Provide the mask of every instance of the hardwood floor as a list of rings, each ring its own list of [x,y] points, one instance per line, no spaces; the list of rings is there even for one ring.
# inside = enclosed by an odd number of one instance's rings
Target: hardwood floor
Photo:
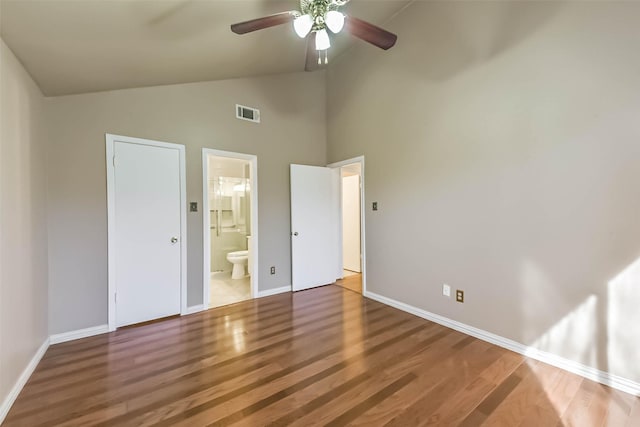
[[[277,295],[75,341],[51,346],[9,413],[5,426],[206,426],[360,425],[364,426],[477,425],[500,426],[640,426],[640,399],[598,384],[389,307],[333,285],[297,293]]]
[[[361,272],[356,274],[353,274],[346,276],[342,279],[336,281],[336,285],[353,291],[362,294],[362,276]]]

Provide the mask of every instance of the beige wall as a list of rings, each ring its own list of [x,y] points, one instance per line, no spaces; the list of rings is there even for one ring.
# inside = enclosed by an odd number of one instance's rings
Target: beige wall
[[[398,45],[386,53],[362,43],[331,63],[327,76],[328,118],[328,160],[332,162],[364,154],[366,159],[367,290],[636,381],[640,381],[640,265],[636,261],[640,256],[640,31],[640,2],[416,2],[385,26],[399,35]],[[466,292],[464,305],[440,295],[443,282]],[[379,202],[379,211],[371,212],[371,201]]]
[[[260,291],[290,285],[289,163],[325,164],[325,89],[323,73],[299,73],[277,76],[146,88],[49,98],[48,111],[50,143],[49,158],[49,222],[50,310],[51,334],[107,324],[107,242],[105,144],[104,133],[110,133],[182,144],[186,145],[187,181],[187,198],[202,207],[202,147],[253,154],[258,155]],[[202,304],[203,253],[202,248],[202,211],[188,214],[188,306]],[[261,123],[257,124],[235,119],[235,103],[261,108]],[[269,275],[269,266],[276,266],[277,275]]]
[[[351,175],[345,176],[343,170],[342,183],[342,244],[343,268],[349,270],[357,272],[361,272],[361,241],[360,226],[361,218],[360,189],[360,175]]]
[[[46,148],[44,144],[43,123],[44,97],[4,42],[0,40],[0,246],[0,403],[4,401],[16,381],[48,336],[47,313],[47,244],[46,221]]]

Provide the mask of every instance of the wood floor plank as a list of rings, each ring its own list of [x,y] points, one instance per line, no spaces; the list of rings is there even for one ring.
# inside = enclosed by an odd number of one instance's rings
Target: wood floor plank
[[[167,369],[171,365],[182,363],[187,364],[200,358],[209,357],[230,349],[234,350],[234,342],[229,343],[218,338],[220,334],[215,333],[202,336],[187,344],[172,346],[171,354],[162,353],[158,355],[156,350],[162,350],[165,345],[161,342],[157,343],[157,349],[144,347],[146,352],[154,355],[141,360],[138,356],[140,350],[136,347],[132,352],[130,358],[122,360],[122,365],[119,369],[111,366],[117,366],[120,359],[115,359],[109,362],[108,377],[118,379],[119,375],[132,380],[130,363],[135,363],[138,367],[132,379],[137,379],[148,371],[161,371]],[[69,388],[62,390],[65,386],[74,386],[81,387],[86,392],[86,387],[94,384],[105,376],[104,366],[99,364],[94,369],[76,370],[76,374],[81,371],[81,378],[77,375],[58,381],[49,381],[48,384],[55,386],[55,389],[49,389],[47,385],[38,388],[39,394],[33,396],[50,395],[54,392],[67,392]],[[299,318],[306,321],[296,321],[295,328],[301,328],[309,324],[316,325],[319,318],[332,321],[337,325],[342,324],[342,320],[345,315],[350,315],[352,309],[357,310],[359,306],[346,304],[342,307],[337,307],[330,311],[324,308],[319,312],[306,312]],[[247,343],[259,342],[264,343],[264,339],[270,338],[277,339],[278,335],[290,332],[294,330],[292,319],[288,319],[285,326],[270,331],[269,325],[263,330],[256,330],[250,338],[243,340]],[[33,384],[41,383],[40,377],[35,376]],[[380,306],[372,306],[371,312],[379,310]],[[66,379],[74,381],[69,384]]]
[[[118,386],[119,392],[117,396],[110,397],[109,388],[105,391],[91,395],[84,394],[81,400],[70,398],[35,414],[34,420],[51,419],[51,412],[66,412],[71,408],[106,412],[110,406],[116,405],[121,401],[129,400],[128,408],[137,407],[141,399],[137,396],[144,395],[144,402],[151,394],[156,397],[168,393],[172,396],[181,395],[186,389],[190,390],[207,385],[211,381],[221,381],[227,378],[234,378],[238,372],[259,368],[271,362],[262,361],[251,364],[250,352],[258,358],[272,354],[266,351],[268,346],[279,348],[283,340],[295,346],[304,347],[307,341],[313,340],[313,335],[306,335],[303,330],[299,332],[300,339],[296,340],[294,336],[288,336],[280,341],[254,349],[241,355],[232,354],[230,358],[216,359],[216,352],[206,354],[207,357],[178,363],[177,368],[185,366],[194,372],[177,372],[172,369],[163,369],[153,376],[137,377],[140,372],[134,372],[133,377],[139,381],[130,382],[127,378],[118,378]],[[318,333],[319,338],[327,337],[340,332],[343,325],[344,315],[335,320],[321,326],[315,325],[315,329],[307,329],[306,333]],[[170,382],[174,385],[169,389],[157,389],[157,385]],[[63,423],[68,416],[64,417],[52,418],[59,423]],[[242,363],[239,367],[226,362],[230,361]],[[372,306],[371,311],[378,311],[380,307]],[[360,311],[353,314],[359,316]]]
[[[357,273],[359,274],[354,274],[347,276],[340,280],[336,281],[335,285],[339,286],[345,289],[348,289],[362,295],[362,273]]]
[[[199,405],[216,405],[247,392],[276,380],[281,377],[307,366],[315,361],[323,359],[340,350],[345,343],[324,340],[321,346],[312,347],[303,343],[298,350],[294,347],[281,357],[271,361],[284,367],[275,375],[260,378],[244,388],[232,388],[225,391],[224,384],[213,384],[196,392],[186,393],[186,399],[178,399],[171,395],[160,400],[156,399],[156,406],[160,403],[162,404],[160,410],[154,410],[153,407],[143,406],[139,408],[135,400],[130,401],[131,410],[126,417],[109,421],[122,423],[130,421],[134,424],[146,424],[151,420],[160,421],[164,420],[167,410],[175,412],[176,406],[189,409]],[[392,334],[394,329],[410,320],[406,317],[390,324],[384,323],[378,326],[372,322],[367,337],[373,337],[384,334]],[[141,414],[142,418],[135,418]],[[288,359],[292,361],[287,365]],[[317,337],[311,336],[311,340]],[[305,359],[309,354],[313,355]],[[153,392],[157,394],[162,392]]]
[[[490,403],[493,406],[483,411],[481,407],[478,408],[487,415],[484,425],[493,426],[517,426],[525,419],[531,407],[542,401],[546,396],[545,389],[541,384],[539,378],[545,376],[551,376],[557,372],[557,369],[536,361],[528,361],[524,363],[502,384],[507,384],[510,379],[514,382],[514,386],[511,390],[507,390],[502,396],[494,396],[498,399],[497,406],[494,401]],[[479,406],[482,406],[488,401],[486,400]]]
[[[183,329],[188,328],[188,333],[175,334],[167,336],[167,330],[163,329],[158,333],[154,331],[136,339],[136,348],[134,352],[127,343],[130,341],[110,342],[108,354],[104,352],[104,347],[93,352],[84,352],[74,349],[74,354],[82,354],[82,358],[74,358],[68,357],[54,364],[44,363],[40,368],[33,382],[41,382],[58,373],[57,368],[69,365],[71,369],[77,370],[83,367],[82,362],[89,362],[89,366],[95,366],[105,362],[112,363],[116,362],[119,356],[126,358],[148,355],[150,350],[154,347],[163,348],[168,354],[174,346],[182,346],[191,341],[200,341],[195,344],[202,344],[202,337],[209,337],[213,343],[217,336],[234,323],[241,322],[243,328],[249,329],[259,323],[261,332],[273,324],[291,323],[291,312],[288,306],[280,306],[277,311],[270,310],[266,313],[258,313],[248,317],[226,317],[215,321],[209,318],[197,325],[191,324],[179,325],[175,328]],[[306,315],[313,313],[322,313],[327,307],[336,306],[339,301],[345,305],[351,303],[359,303],[355,297],[343,302],[340,295],[336,295],[331,299],[326,300],[316,306],[308,307],[308,311],[300,311]],[[166,353],[158,356],[167,357]],[[131,334],[138,331],[132,330]],[[266,318],[260,317],[266,314]]]
[[[640,426],[640,397],[639,397],[635,399],[635,404],[631,409],[629,417],[625,423],[625,427],[635,427]]]
[[[573,399],[561,419],[562,424],[576,426],[598,426],[602,425],[606,414],[599,402],[601,385],[591,381],[583,380]]]
[[[122,329],[115,332],[51,346],[6,417],[3,426],[202,426],[206,425],[271,426],[347,425],[358,426],[484,425],[537,426],[640,426],[640,399],[511,352],[387,306],[342,287],[330,285],[301,292],[282,294],[213,309],[200,313]]]
[[[464,388],[457,393],[455,399],[448,399],[439,406],[423,425],[436,425],[442,420],[446,420],[452,425],[457,425],[462,424],[463,420],[494,390],[519,367],[522,362],[523,358],[515,353],[509,352],[505,352],[501,349],[492,348],[493,351],[499,350],[500,356],[475,378],[470,380]],[[472,423],[469,425],[479,425],[479,423]]]
[[[342,426],[353,421],[366,412],[370,410],[406,386],[417,378],[415,374],[409,373],[399,378],[399,379],[388,385],[365,400],[359,403],[338,417],[325,425],[332,427]]]
[[[454,345],[449,348],[448,356],[439,357],[431,362],[430,366],[426,365],[414,367],[411,371],[416,375],[417,379],[384,401],[369,410],[351,424],[355,426],[382,425],[404,423],[404,421],[415,416],[416,402],[423,400],[415,399],[441,387],[445,384],[450,385],[452,381],[440,381],[438,377],[447,376],[442,374],[448,371],[454,364],[472,352],[476,352],[480,356],[476,361],[480,364],[485,363],[487,354],[482,354],[486,351],[485,343],[464,348]],[[417,417],[421,420],[425,418],[430,409],[426,409]],[[436,353],[437,349],[433,348],[428,353]],[[415,423],[419,421],[414,418]],[[446,351],[446,348],[440,349]],[[444,344],[443,342],[436,345]]]
[[[167,364],[163,361],[148,365],[150,369],[155,369],[155,374],[149,374],[144,366],[138,367],[133,375],[130,371],[110,375],[110,379],[114,380],[120,387],[120,398],[126,397],[126,385],[134,383],[139,387],[146,384],[142,381],[147,378],[152,378],[156,381],[169,380],[177,376],[183,376],[189,374],[189,370],[202,369],[208,365],[215,366],[216,370],[235,361],[249,361],[249,357],[257,353],[264,355],[270,349],[279,348],[283,340],[294,341],[294,335],[287,333],[293,331],[286,331],[287,335],[270,336],[266,341],[259,339],[254,342],[261,345],[255,348],[248,346],[243,354],[237,356],[232,346],[218,348],[213,351],[197,354],[194,358],[194,351],[184,353],[191,358],[184,360],[175,357],[167,359]],[[350,315],[338,310],[340,314],[334,314],[335,318],[329,316],[324,318],[332,321],[326,323],[320,328],[317,323],[317,318],[299,324],[300,330],[296,329],[298,336],[303,336],[307,333],[312,333],[316,330],[324,329],[323,333],[330,332],[332,326],[337,331],[341,330],[344,320]],[[96,378],[92,376],[90,384],[80,383],[84,397],[91,393],[97,394],[100,390],[108,394],[110,384],[101,384],[92,380]],[[65,394],[59,393],[52,393],[39,399],[45,399],[48,405],[63,403],[60,399]],[[75,399],[71,398],[66,402],[73,406],[77,406],[79,402]],[[381,307],[371,307],[371,312],[379,311]],[[183,368],[187,370],[176,373],[174,369]],[[73,390],[67,388],[64,392],[73,394]],[[352,315],[359,316],[360,312],[356,310]],[[221,348],[229,351],[220,353]],[[22,407],[17,413],[24,412]],[[101,396],[95,396],[98,401]],[[308,328],[315,325],[315,329]],[[33,404],[40,404],[34,400]]]
[[[323,416],[329,414],[329,418],[325,419],[314,415],[313,422],[327,422],[349,409],[339,410],[339,401],[331,405],[333,416],[327,411],[327,403],[340,397],[342,401],[347,400],[353,403],[352,391],[358,393],[358,388],[364,388],[372,393],[388,385],[399,377],[410,371],[405,364],[398,364],[397,359],[416,358],[416,354],[423,354],[431,344],[452,335],[450,331],[432,325],[409,337],[416,342],[407,347],[402,341],[384,349],[379,353],[339,371],[317,382],[314,386],[303,389],[286,397],[270,407],[242,420],[241,425],[249,426],[254,425],[288,425],[298,420],[318,409],[323,409]],[[286,408],[297,408],[292,410]]]
[[[187,412],[188,418],[182,423],[175,423],[176,420],[168,420],[158,425],[199,425],[208,420],[215,420],[217,425],[227,425],[238,421],[243,417],[294,392],[311,385],[328,376],[350,365],[360,362],[363,356],[370,356],[392,344],[406,339],[424,327],[418,323],[409,322],[365,342],[363,351],[354,353],[347,347],[345,352],[336,352],[310,364],[306,362],[292,373],[277,379],[270,384],[266,384],[261,387],[249,390],[231,400],[224,401],[224,407],[217,402],[208,402]]]
[[[393,406],[400,407],[402,401],[408,405],[400,411],[389,408],[379,408],[387,410],[383,425],[390,426],[420,425],[431,421],[440,422],[442,417],[438,411],[451,397],[457,395],[476,378],[480,372],[499,358],[501,353],[486,342],[475,339],[465,346],[454,346],[450,351],[450,356],[446,358],[433,370],[427,370],[420,374],[421,386],[415,390],[407,390],[406,395],[398,395],[399,402]]]
[[[346,390],[342,390],[343,394],[339,396],[329,396],[337,399],[333,400],[331,404],[321,407],[301,407],[297,410],[289,413],[285,420],[293,426],[304,426],[316,423],[321,424],[329,422],[348,410],[355,404],[367,398],[372,394],[392,383],[397,378],[424,366],[437,370],[438,363],[448,356],[450,347],[461,339],[461,334],[444,328],[438,327],[435,334],[416,344],[416,349],[410,349],[407,355],[400,353],[402,363],[398,363],[397,357],[394,364],[385,368],[377,366],[367,370],[368,377],[364,382],[354,384]],[[412,384],[415,389],[421,386]],[[336,388],[340,386],[336,383]],[[276,424],[286,424],[280,422]]]

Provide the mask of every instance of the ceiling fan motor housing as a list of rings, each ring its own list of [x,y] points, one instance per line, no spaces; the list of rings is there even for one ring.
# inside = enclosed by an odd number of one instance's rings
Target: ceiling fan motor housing
[[[309,14],[313,19],[313,31],[317,31],[326,28],[325,17],[328,11],[336,11],[350,0],[300,0],[300,6],[302,15]]]

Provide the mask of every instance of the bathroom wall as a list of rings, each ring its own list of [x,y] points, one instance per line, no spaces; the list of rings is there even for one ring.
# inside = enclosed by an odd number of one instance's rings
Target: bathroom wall
[[[51,302],[50,307],[51,333],[58,333],[107,324],[107,253],[105,132],[183,144],[186,148],[187,198],[202,207],[202,147],[253,154],[258,156],[259,249],[260,257],[259,290],[290,286],[290,246],[289,163],[326,165],[325,112],[325,78],[323,72],[290,74],[274,76],[124,90],[48,98],[49,162],[49,249]],[[188,236],[188,306],[202,304],[203,257],[202,209],[195,213],[188,212],[187,222]],[[258,124],[235,119],[235,103],[261,108],[262,123]],[[275,275],[268,274],[271,265],[277,266]]]
[[[44,98],[39,89],[4,42],[0,39],[0,180],[0,424],[4,418],[8,394],[37,351],[48,338],[47,240],[46,225],[46,135],[44,127]]]
[[[250,205],[243,191],[241,194],[235,190],[236,185],[242,185],[247,188],[250,176],[250,166],[248,161],[209,155],[208,159],[209,175],[210,240],[211,244],[210,257],[210,272],[231,271],[233,265],[225,259],[228,253],[247,249],[247,235],[251,225],[246,223],[247,215],[245,211]]]
[[[367,287],[370,291],[640,383],[640,327],[640,291],[640,54],[640,2],[416,1],[384,26],[399,35],[396,47],[386,52],[360,42],[332,63],[328,71],[328,161],[337,161],[365,154]],[[463,305],[442,296],[442,283],[466,291]],[[371,211],[372,201],[378,201],[379,211]]]

